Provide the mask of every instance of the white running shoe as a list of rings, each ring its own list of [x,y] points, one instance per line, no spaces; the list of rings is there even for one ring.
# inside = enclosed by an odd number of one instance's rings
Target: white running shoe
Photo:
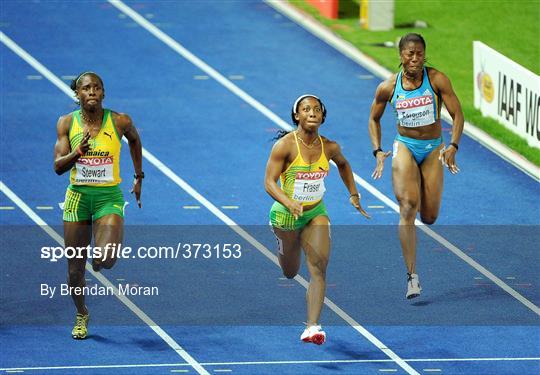
[[[304,342],[309,342],[313,343],[317,345],[320,345],[324,343],[326,339],[326,334],[325,332],[321,330],[321,325],[316,325],[318,326],[311,326],[306,328],[302,334],[300,339]]]
[[[419,296],[422,290],[422,289],[419,282],[419,278],[417,274],[410,274],[408,273],[407,285],[408,289],[407,290],[406,297],[407,299],[411,299]]]

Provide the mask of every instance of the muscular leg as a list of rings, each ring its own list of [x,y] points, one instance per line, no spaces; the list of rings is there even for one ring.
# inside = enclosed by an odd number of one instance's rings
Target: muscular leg
[[[400,209],[399,235],[407,272],[412,274],[416,272],[416,229],[414,223],[420,203],[420,176],[419,169],[414,158],[409,150],[404,144],[399,142],[397,154],[393,159],[392,166],[392,176],[394,193],[399,203]]]
[[[301,234],[301,241],[306,257],[307,266],[310,274],[310,282],[306,296],[307,300],[307,326],[318,325],[319,320],[325,296],[326,284],[326,271],[329,259],[330,251],[330,244],[329,219],[325,216],[317,216],[305,227]]]
[[[438,216],[441,202],[443,187],[443,167],[441,163],[438,159],[440,149],[442,149],[443,145],[439,145],[441,146],[428,155],[421,165],[420,170],[422,184],[421,185],[421,200],[420,213],[422,222],[426,224],[433,224],[436,220]]]
[[[278,260],[283,272],[284,276],[290,279],[294,278],[297,274],[300,267],[301,257],[299,231],[286,231],[273,227],[273,230],[279,242]]]
[[[94,223],[94,232],[95,246],[101,248],[103,253],[101,259],[94,259],[93,264],[94,270],[98,271],[100,268],[111,269],[116,262],[118,249],[123,239],[123,219],[121,216],[114,214],[110,214],[97,219]],[[105,249],[108,244],[109,246],[107,251],[105,254]],[[114,254],[111,249],[115,249]]]
[[[68,222],[64,221],[64,239],[65,247],[72,247],[76,248],[81,247],[87,247],[91,241],[92,228],[89,221],[73,222]],[[86,285],[85,276],[85,265],[87,257],[86,252],[84,250],[82,259],[75,258],[71,259],[68,259],[68,285],[71,287],[82,287]],[[77,295],[74,293],[70,293],[75,304],[78,313],[85,315],[89,313],[85,305],[85,298],[83,294]]]

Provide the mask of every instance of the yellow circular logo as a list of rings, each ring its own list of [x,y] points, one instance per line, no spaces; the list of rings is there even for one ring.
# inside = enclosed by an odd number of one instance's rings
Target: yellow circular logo
[[[486,101],[490,103],[493,101],[494,95],[494,91],[493,82],[491,78],[488,73],[483,73],[481,79],[481,87],[482,95],[485,99]]]

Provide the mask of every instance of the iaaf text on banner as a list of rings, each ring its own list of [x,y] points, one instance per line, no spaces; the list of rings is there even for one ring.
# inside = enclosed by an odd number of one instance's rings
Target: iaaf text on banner
[[[481,110],[483,115],[494,118],[506,127],[527,140],[530,146],[540,148],[540,125],[539,121],[540,111],[540,77],[479,41],[473,41],[474,57],[474,95],[475,107]]]

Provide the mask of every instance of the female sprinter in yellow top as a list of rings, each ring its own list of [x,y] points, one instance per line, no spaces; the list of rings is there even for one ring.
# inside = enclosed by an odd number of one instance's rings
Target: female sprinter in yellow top
[[[266,167],[265,182],[266,191],[276,200],[270,211],[270,222],[278,241],[278,259],[284,274],[288,278],[294,278],[299,271],[302,247],[304,251],[310,276],[310,281],[307,293],[307,326],[301,336],[301,341],[314,343],[319,345],[325,342],[327,336],[318,323],[325,296],[326,280],[326,272],[330,251],[330,235],[328,214],[322,200],[325,190],[324,181],[329,172],[329,161],[333,160],[337,164],[340,175],[348,191],[351,204],[365,217],[370,218],[360,204],[360,195],[357,190],[350,165],[343,155],[338,144],[319,135],[318,131],[326,116],[326,110],[321,100],[313,95],[302,95],[293,104],[291,115],[293,123],[297,126],[297,130],[290,132],[281,132],[272,150]],[[276,182],[280,178],[281,188]]]
[[[132,193],[134,193],[139,206],[143,178],[142,165],[142,146],[138,133],[129,116],[103,108],[104,90],[102,79],[94,72],[84,72],[73,81],[71,86],[80,104],[80,109],[59,118],[57,126],[57,141],[55,145],[54,168],[58,176],[70,170],[70,183],[66,193],[63,216],[65,247],[86,248],[91,242],[93,228],[95,247],[103,249],[119,248],[123,236],[124,197],[119,187],[121,180],[119,170],[121,140],[123,136],[127,138],[135,171]],[[84,293],[71,293],[77,310],[76,322],[71,335],[75,339],[86,339],[89,314],[85,302]],[[85,265],[88,254],[84,251],[81,258],[68,259],[68,283],[70,287],[85,287]],[[103,268],[110,269],[116,261],[115,254],[103,252],[101,259],[93,258],[92,265],[95,272]]]

